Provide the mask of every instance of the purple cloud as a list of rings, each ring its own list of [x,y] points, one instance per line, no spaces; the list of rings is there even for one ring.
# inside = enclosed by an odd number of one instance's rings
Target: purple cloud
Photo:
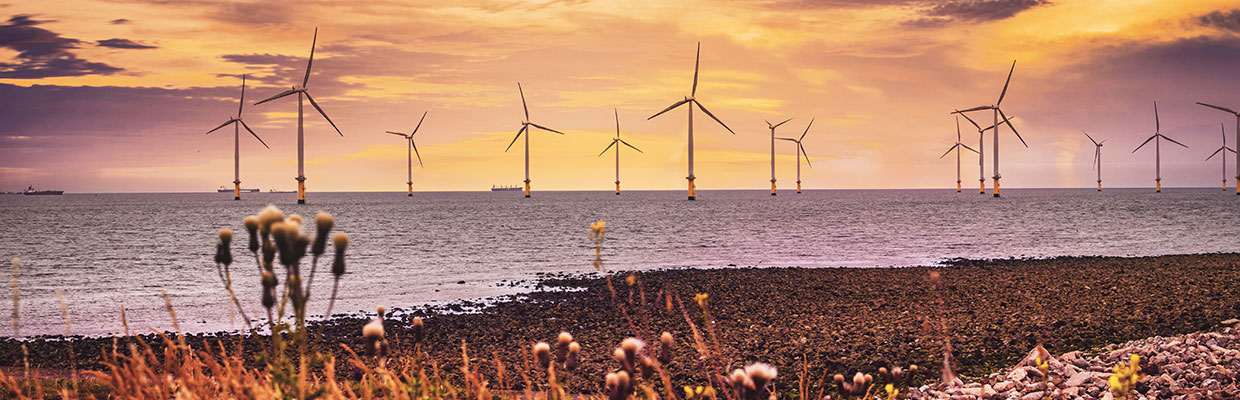
[[[18,52],[16,63],[0,63],[0,78],[33,79],[62,76],[109,75],[123,70],[103,63],[92,62],[79,58],[69,50],[78,48],[80,40],[63,37],[56,33],[36,26],[45,22],[36,20],[27,15],[17,15],[10,18],[7,24],[0,25],[0,47],[8,48]]]

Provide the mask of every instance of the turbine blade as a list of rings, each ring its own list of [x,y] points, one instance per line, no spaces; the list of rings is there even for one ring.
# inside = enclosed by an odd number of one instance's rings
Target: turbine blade
[[[1097,146],[1098,144],[1099,146],[1099,142],[1098,142],[1091,137],[1087,132],[1083,131],[1082,132],[1092,142]]]
[[[807,126],[805,130],[801,136],[797,141],[799,143],[807,134],[814,121],[814,118],[811,118],[811,120]]]
[[[420,153],[419,153],[415,142],[410,137],[409,141],[410,145],[413,149],[414,153],[417,158],[419,162],[419,166],[424,168],[424,165],[420,157]]]
[[[528,125],[523,125],[522,127],[517,133],[513,140],[505,150],[506,153],[528,128]]]
[[[1233,153],[1235,153],[1237,152],[1233,149],[1226,147],[1224,147],[1224,149]]]
[[[948,155],[952,151],[956,149],[959,145],[960,144],[956,144],[956,145],[951,146],[944,154],[940,156],[940,160],[941,159]]]
[[[265,148],[269,149],[269,147],[248,125],[242,120],[238,120],[236,121],[241,123],[241,124],[249,133],[263,144]]]
[[[792,119],[793,118],[789,118],[779,123],[774,125],[772,128],[776,128],[782,125],[787,122],[791,121]]]
[[[407,135],[402,133],[390,131],[384,131],[387,133],[403,137],[403,138],[408,139],[410,138],[410,135]]]
[[[1205,160],[1205,161],[1209,161],[1212,157],[1216,155],[1220,152],[1224,150],[1222,147],[1218,149],[1208,157]]]
[[[1019,134],[1017,130],[1011,122],[1009,118],[1005,115],[1001,109],[998,109],[999,114],[1003,119],[1002,123],[1004,123],[1009,126],[1009,127],[1022,143],[1026,147],[1028,147],[1027,143],[1023,139]]]
[[[1154,102],[1154,106],[1156,121],[1156,133],[1160,133],[1160,124],[1158,114],[1158,110],[1156,101]]]
[[[424,113],[414,130],[408,135],[411,137],[416,134],[427,114],[427,111],[424,111]]]
[[[809,167],[812,168],[812,164],[809,157],[804,148],[802,144],[798,142],[798,148],[804,156]]]
[[[618,140],[619,139],[614,139],[601,153],[600,151],[599,156],[603,155],[614,146]]]
[[[317,26],[314,32],[314,36],[312,42],[312,47],[311,52],[309,57],[305,74],[303,81],[303,87],[306,87],[311,72],[311,68],[313,60],[314,51],[317,43]]]
[[[677,102],[657,113],[648,118],[649,121],[651,119],[678,107],[679,106],[689,102],[690,100],[686,99],[681,101]]]
[[[1097,167],[1098,161],[1100,157],[1100,148],[1096,146],[1095,151],[1095,157],[1092,163],[1091,164],[1091,170],[1092,170]]]
[[[520,83],[518,81],[518,87],[522,102],[525,118],[528,122],[529,118],[528,107],[527,108],[526,102],[523,95],[523,90],[521,87]]]
[[[1016,60],[1014,60],[1011,67],[1010,71],[1000,96],[997,102],[996,101],[996,106],[1000,105],[1004,98],[1010,83],[1010,80],[1014,71],[1014,67],[1016,63]]]
[[[733,134],[735,134],[735,132],[720,120],[712,113],[703,106],[699,101],[693,100],[692,102],[697,105],[699,109],[726,129]]]
[[[244,104],[245,82],[245,76],[243,73],[242,80],[242,84],[238,113],[237,115],[239,119],[240,118],[242,114],[242,109]]]
[[[957,134],[958,138],[957,139],[957,143],[961,142],[961,135],[959,119],[959,115],[955,115],[955,121],[957,130]]]
[[[1155,135],[1153,136],[1152,136],[1145,141],[1135,149],[1132,152],[1134,153],[1148,143],[1158,136],[1159,135]]]
[[[1162,138],[1167,140],[1171,142],[1186,148],[1188,148],[1189,147],[1185,145],[1166,136],[1160,134],[1159,136],[1163,137]]]
[[[1222,111],[1234,114],[1236,114],[1240,115],[1240,114],[1233,110],[1229,108],[1213,105],[1200,102],[1196,102],[1196,104],[1216,109]]]
[[[774,139],[778,140],[781,140],[793,142],[798,142],[798,140],[796,139],[788,138],[777,137]]]
[[[342,133],[339,129],[320,106],[318,105],[308,91],[305,93],[307,98],[312,105],[331,125],[338,133],[339,135],[343,137]]]
[[[621,143],[639,152],[640,153],[644,153],[644,152],[632,145],[622,140],[618,139],[620,143]]]
[[[532,123],[529,125],[531,125],[539,129],[559,134],[564,135],[564,133],[553,129],[542,126],[537,124]]]
[[[962,143],[958,144],[965,149],[969,150],[975,153],[979,153],[980,154],[978,151],[973,149]]]
[[[976,106],[978,107],[974,107],[962,110],[957,110],[952,113],[953,114],[961,114],[969,112],[979,111],[984,110],[988,110],[994,108],[991,106]]]
[[[236,120],[234,119],[230,119],[217,127],[213,129],[206,132],[206,134],[209,134],[226,126],[231,123],[232,123]]]
[[[620,129],[618,117],[618,109],[613,109],[613,110],[615,114],[616,130],[616,135],[618,139],[620,135]]]
[[[260,101],[255,103],[255,105],[259,105],[267,102],[287,96],[296,93],[296,89],[289,89],[271,97]]]
[[[697,45],[697,52],[695,58],[695,68],[694,72],[693,85],[691,91],[691,97],[695,96],[698,83],[698,75],[700,63],[700,40]]]
[[[976,129],[980,131],[978,132],[984,131],[980,125],[978,124],[962,111],[957,110],[954,114],[956,114],[960,116],[962,116],[969,122],[976,127]]]

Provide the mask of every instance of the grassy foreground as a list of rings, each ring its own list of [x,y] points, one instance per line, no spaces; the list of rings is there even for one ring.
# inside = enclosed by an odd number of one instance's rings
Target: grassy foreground
[[[592,277],[549,277],[541,282],[543,290],[492,305],[475,314],[450,314],[431,309],[404,310],[381,319],[343,318],[300,326],[296,315],[276,327],[277,336],[177,335],[75,340],[72,346],[50,338],[0,342],[4,396],[65,397],[105,395],[157,398],[174,396],[272,398],[353,397],[521,397],[560,398],[574,395],[745,399],[780,397],[859,397],[865,393],[887,395],[883,384],[894,380],[893,389],[940,378],[945,342],[950,341],[955,372],[977,377],[1013,365],[1040,342],[1054,354],[1136,339],[1208,329],[1240,313],[1240,254],[1215,254],[1132,258],[1060,258],[1044,260],[961,261],[952,266],[876,269],[739,268],[711,270],[687,269]],[[20,380],[27,360],[32,366],[65,370],[81,368],[96,381],[80,385]],[[862,390],[850,390],[853,381],[836,382],[834,374],[852,377],[857,373],[873,374]],[[918,372],[896,377],[893,369],[921,365]],[[938,285],[931,283],[932,271],[941,274]],[[282,282],[300,280],[288,272]],[[594,231],[601,245],[601,228]]]

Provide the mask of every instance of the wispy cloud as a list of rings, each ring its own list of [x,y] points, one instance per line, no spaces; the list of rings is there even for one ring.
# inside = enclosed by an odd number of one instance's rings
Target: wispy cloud
[[[80,40],[64,37],[57,33],[37,26],[47,21],[34,20],[30,15],[17,15],[10,18],[5,25],[0,25],[0,46],[17,51],[17,63],[0,63],[0,78],[33,79],[64,76],[99,75],[109,75],[123,70],[103,63],[88,61],[80,58],[70,50],[78,48]]]

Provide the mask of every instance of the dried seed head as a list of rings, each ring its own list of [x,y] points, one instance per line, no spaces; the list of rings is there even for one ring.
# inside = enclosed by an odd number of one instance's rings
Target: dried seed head
[[[233,232],[229,229],[221,229],[218,233],[219,240],[225,244],[231,243]]]
[[[271,225],[277,222],[282,222],[285,218],[284,214],[277,208],[273,205],[269,205],[262,211],[258,215],[259,230],[264,235],[271,233]]]
[[[381,317],[376,319],[372,320],[363,327],[362,331],[365,342],[365,347],[364,349],[367,356],[374,356],[381,351],[381,347],[380,342],[383,338],[385,334]]]
[[[753,389],[760,391],[764,389],[766,385],[777,377],[777,369],[770,364],[762,363],[754,363],[745,367],[745,371],[753,385]]]
[[[738,368],[732,371],[728,378],[728,382],[732,385],[734,390],[738,397],[743,398],[749,398],[746,394],[753,390],[754,384],[747,374],[743,370]]]
[[[333,275],[338,279],[345,273],[345,259],[344,255],[349,242],[348,236],[343,233],[336,233],[333,238],[333,243],[335,247],[335,253],[332,268]]]
[[[571,355],[575,355],[580,353],[581,347],[578,343],[574,341],[569,344],[569,354]]]
[[[263,247],[262,262],[262,267],[266,270],[271,271],[273,267],[273,261],[277,250],[274,244],[268,241],[264,243]]]
[[[837,384],[842,384],[844,381],[844,376],[841,374],[838,374],[834,375],[833,381]]]
[[[248,234],[249,243],[249,252],[256,252],[259,248],[259,243],[257,234],[257,230],[259,225],[257,216],[247,216],[244,220],[243,224]]]
[[[324,212],[319,212],[315,219],[316,234],[311,253],[316,256],[319,256],[325,253],[325,250],[328,234],[334,225],[334,220],[332,216]]]
[[[278,283],[275,274],[269,270],[263,270],[261,277],[261,283],[263,287],[262,296],[261,300],[264,307],[269,309],[274,306],[275,300],[275,288]]]
[[[865,385],[865,376],[861,372],[858,372],[854,375],[853,380],[853,386],[856,387],[861,387]]]
[[[540,367],[545,369],[550,367],[552,357],[550,347],[546,342],[538,342],[533,347],[533,353]]]
[[[574,341],[569,344],[568,348],[569,350],[567,358],[564,362],[565,368],[570,371],[574,371],[576,368],[578,363],[577,359],[581,348],[579,344]]]
[[[670,333],[665,331],[661,334],[660,338],[660,342],[665,346],[671,346],[673,342],[673,337]]]
[[[622,400],[627,399],[632,389],[630,375],[625,371],[620,371],[607,374],[605,379],[609,400]]]
[[[297,214],[292,214],[285,219],[294,223],[299,226],[302,225],[303,221],[301,216]]]
[[[662,364],[670,364],[671,360],[671,350],[673,342],[672,335],[668,332],[663,332],[660,337],[660,342],[661,344],[658,359]]]
[[[220,235],[220,240],[217,245],[217,251],[214,260],[217,264],[221,264],[226,266],[230,265],[232,261],[231,250],[229,244],[231,237],[231,231],[225,230],[221,230]]]
[[[640,352],[644,347],[645,343],[639,339],[631,337],[623,339],[620,346],[629,358],[635,358],[636,353]]]
[[[562,332],[557,336],[556,357],[557,362],[561,363],[565,363],[568,353],[568,346],[573,340],[572,335],[567,332]]]
[[[415,343],[421,343],[424,337],[424,324],[422,318],[418,317],[415,317],[412,322],[414,339]]]

